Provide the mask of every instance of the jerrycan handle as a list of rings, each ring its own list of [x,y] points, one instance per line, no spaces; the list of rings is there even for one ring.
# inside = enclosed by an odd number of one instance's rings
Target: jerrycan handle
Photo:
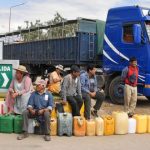
[[[64,114],[63,112],[63,116],[65,116],[66,118],[67,114],[66,111]]]
[[[83,118],[82,117],[78,117],[77,120],[79,126],[81,127],[83,124]]]
[[[51,118],[51,122],[54,122],[56,120],[52,119]]]
[[[110,120],[112,119],[112,116],[106,116],[108,117],[105,119]]]

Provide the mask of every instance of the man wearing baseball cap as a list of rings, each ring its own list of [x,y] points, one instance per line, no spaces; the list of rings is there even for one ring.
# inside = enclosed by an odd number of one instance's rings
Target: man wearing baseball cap
[[[47,91],[45,90],[46,86],[46,82],[42,79],[35,83],[36,85],[36,91],[32,93],[29,99],[28,105],[27,108],[28,109],[23,112],[23,134],[18,136],[17,139],[20,140],[21,140],[28,137],[28,119],[31,118],[39,118],[41,116],[43,117],[44,123],[44,132],[45,136],[44,137],[45,141],[50,141],[50,116],[53,106],[53,98],[51,94]]]

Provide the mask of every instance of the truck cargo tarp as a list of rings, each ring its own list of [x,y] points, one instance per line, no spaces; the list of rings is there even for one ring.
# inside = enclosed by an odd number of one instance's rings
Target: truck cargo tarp
[[[99,55],[103,54],[103,42],[104,38],[105,26],[105,22],[100,20],[96,20],[96,24],[97,36],[97,41],[98,45],[97,48],[98,46],[97,52]]]

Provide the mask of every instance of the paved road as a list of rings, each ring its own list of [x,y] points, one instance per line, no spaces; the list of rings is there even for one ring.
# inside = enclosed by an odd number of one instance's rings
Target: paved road
[[[15,134],[0,134],[0,150],[149,150],[150,148],[150,134],[144,134],[138,135],[140,134],[121,135],[105,136],[95,137],[97,136],[89,137],[73,137],[75,136],[69,137],[61,137],[55,136],[57,137],[52,137],[52,141],[48,142],[45,142],[42,137],[43,136],[35,135],[30,135],[28,138],[21,141],[17,141],[16,139],[17,135]]]

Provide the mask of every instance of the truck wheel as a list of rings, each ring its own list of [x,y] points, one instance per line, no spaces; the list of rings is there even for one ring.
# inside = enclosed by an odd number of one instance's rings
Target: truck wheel
[[[112,102],[113,103],[119,104],[123,104],[124,102],[124,98],[123,100],[124,95],[123,97],[124,93],[124,86],[125,85],[121,84],[121,77],[119,76],[115,77],[111,82],[109,88],[109,95]]]
[[[145,97],[149,100],[150,103],[150,97],[149,96]]]

